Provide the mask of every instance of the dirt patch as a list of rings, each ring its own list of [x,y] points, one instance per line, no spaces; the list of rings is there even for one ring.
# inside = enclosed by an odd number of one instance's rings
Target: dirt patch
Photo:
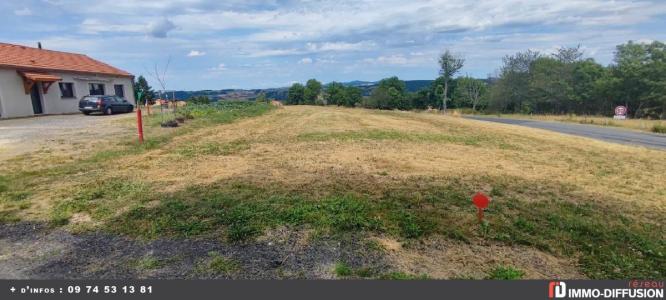
[[[214,278],[253,279],[320,279],[333,278],[332,267],[337,261],[344,261],[353,266],[371,266],[378,270],[391,270],[381,253],[368,248],[361,237],[334,238],[324,237],[309,240],[307,231],[281,229],[265,235],[257,241],[240,244],[230,244],[214,238],[198,239],[162,239],[145,241],[97,232],[75,234],[59,229],[54,230],[37,223],[0,224],[0,279],[134,279],[139,278],[172,279]],[[209,257],[211,253],[216,253],[239,265],[239,269],[231,273],[201,273],[198,266]],[[143,267],[136,261],[149,256],[156,261],[153,267]]]
[[[432,278],[443,279],[453,279],[468,278],[483,279],[496,266],[512,266],[525,272],[525,278],[534,279],[551,279],[555,278],[570,279],[579,279],[586,278],[578,270],[574,261],[558,258],[533,248],[521,246],[505,246],[493,242],[467,243],[436,237],[410,243],[405,248],[399,241],[385,237],[373,238],[386,249],[387,257],[393,266],[403,272],[411,274],[425,274]]]

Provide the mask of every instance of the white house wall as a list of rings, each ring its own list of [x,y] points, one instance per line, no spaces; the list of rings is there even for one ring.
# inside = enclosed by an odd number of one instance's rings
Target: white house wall
[[[42,100],[43,114],[58,114],[78,112],[78,102],[80,98],[89,94],[89,83],[99,83],[105,85],[105,95],[115,95],[114,85],[119,84],[123,85],[125,99],[134,104],[135,102],[132,83],[132,79],[128,77],[120,77],[104,75],[93,75],[74,73],[48,72],[50,74],[56,75],[62,78],[62,81],[54,82],[45,94],[39,85]],[[34,115],[30,94],[25,94],[22,79],[15,69],[0,69],[0,112],[3,118],[30,116]],[[58,83],[60,82],[68,82],[73,83],[74,91],[74,98],[63,98]]]
[[[4,69],[0,69],[0,100],[2,103],[2,118],[13,117],[28,116],[33,115],[33,111],[31,99],[29,94],[25,94],[23,86],[22,78],[17,74],[16,70]]]

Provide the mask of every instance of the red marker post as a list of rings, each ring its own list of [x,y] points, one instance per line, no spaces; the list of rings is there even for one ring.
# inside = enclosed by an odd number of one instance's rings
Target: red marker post
[[[137,124],[139,140],[139,143],[143,143],[144,139],[143,134],[142,117],[142,113],[140,107],[141,106],[137,106],[137,111],[136,109],[137,115]]]
[[[137,127],[138,131],[139,143],[142,144],[144,140],[143,135],[142,117],[141,106],[140,102],[142,97],[143,93],[142,91],[138,91],[135,98],[136,100],[135,102],[137,110]]]
[[[472,197],[472,201],[477,208],[478,210],[478,215],[479,223],[482,223],[484,215],[483,210],[488,207],[490,200],[490,198],[483,193],[482,192],[478,192]]]

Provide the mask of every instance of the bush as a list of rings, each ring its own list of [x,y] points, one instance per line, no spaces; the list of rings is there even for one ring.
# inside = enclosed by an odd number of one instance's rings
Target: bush
[[[666,125],[655,124],[652,128],[651,131],[657,133],[666,133]]]
[[[191,104],[210,104],[210,99],[206,96],[194,96],[194,97],[189,98],[187,102]]]

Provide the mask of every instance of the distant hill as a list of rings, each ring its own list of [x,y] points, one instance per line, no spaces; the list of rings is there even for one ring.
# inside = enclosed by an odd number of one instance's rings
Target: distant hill
[[[232,89],[210,90],[188,91],[174,91],[175,98],[179,100],[185,100],[195,96],[208,96],[212,101],[238,99],[255,99],[260,93],[265,93],[267,98],[271,99],[284,100],[287,98],[289,87],[281,87],[279,88],[255,89]],[[369,95],[379,82],[363,81],[354,80],[356,81],[345,82],[341,83],[346,86],[352,86],[357,87],[363,90],[363,95],[365,96]],[[434,80],[405,80],[407,91],[412,92],[416,92],[429,86]],[[168,95],[171,96],[171,91]]]

